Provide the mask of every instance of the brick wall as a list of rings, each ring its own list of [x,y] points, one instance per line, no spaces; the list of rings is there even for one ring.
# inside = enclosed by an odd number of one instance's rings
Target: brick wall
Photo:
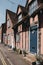
[[[15,46],[14,35],[14,30],[12,29],[13,25],[12,21],[9,16],[9,14],[7,14],[7,22],[9,19],[10,25],[9,29],[7,25],[7,29],[6,33],[7,37],[7,43],[10,47],[11,46],[14,44]],[[13,41],[12,39],[13,37]],[[12,40],[12,41],[11,42],[11,40]],[[13,43],[13,44],[12,45],[12,43]]]
[[[0,26],[0,42],[1,44],[1,40],[2,32],[2,28]]]

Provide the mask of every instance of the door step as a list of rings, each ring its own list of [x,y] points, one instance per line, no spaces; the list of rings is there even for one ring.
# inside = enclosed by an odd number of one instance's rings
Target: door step
[[[32,54],[30,53],[26,55],[27,56],[23,58],[28,61],[30,64],[31,65],[32,65],[32,63],[36,61],[36,59],[35,54]]]

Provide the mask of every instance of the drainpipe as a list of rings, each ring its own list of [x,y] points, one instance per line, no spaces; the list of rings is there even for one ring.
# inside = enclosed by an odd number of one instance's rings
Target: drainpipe
[[[16,48],[16,33],[14,29],[14,33],[15,43],[15,50]]]

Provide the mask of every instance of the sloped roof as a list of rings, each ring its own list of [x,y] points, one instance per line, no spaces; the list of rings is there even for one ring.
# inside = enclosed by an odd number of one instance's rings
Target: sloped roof
[[[8,13],[11,19],[13,24],[15,24],[17,21],[17,14],[7,9],[6,11],[6,15],[7,17],[7,13]]]
[[[26,4],[25,6],[26,8],[29,0],[26,0]]]
[[[27,13],[27,11],[25,7],[20,5],[18,5],[17,10],[17,14],[18,12],[19,6],[21,9],[23,14]]]

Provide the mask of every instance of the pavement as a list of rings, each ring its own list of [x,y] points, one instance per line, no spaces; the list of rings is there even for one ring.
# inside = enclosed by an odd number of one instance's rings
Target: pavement
[[[23,60],[25,59],[22,55],[18,54],[11,49],[7,46],[3,45],[5,44],[0,44],[0,57],[2,64],[0,65],[30,65],[30,64],[27,60]]]
[[[1,59],[0,60],[0,65],[3,65]]]

